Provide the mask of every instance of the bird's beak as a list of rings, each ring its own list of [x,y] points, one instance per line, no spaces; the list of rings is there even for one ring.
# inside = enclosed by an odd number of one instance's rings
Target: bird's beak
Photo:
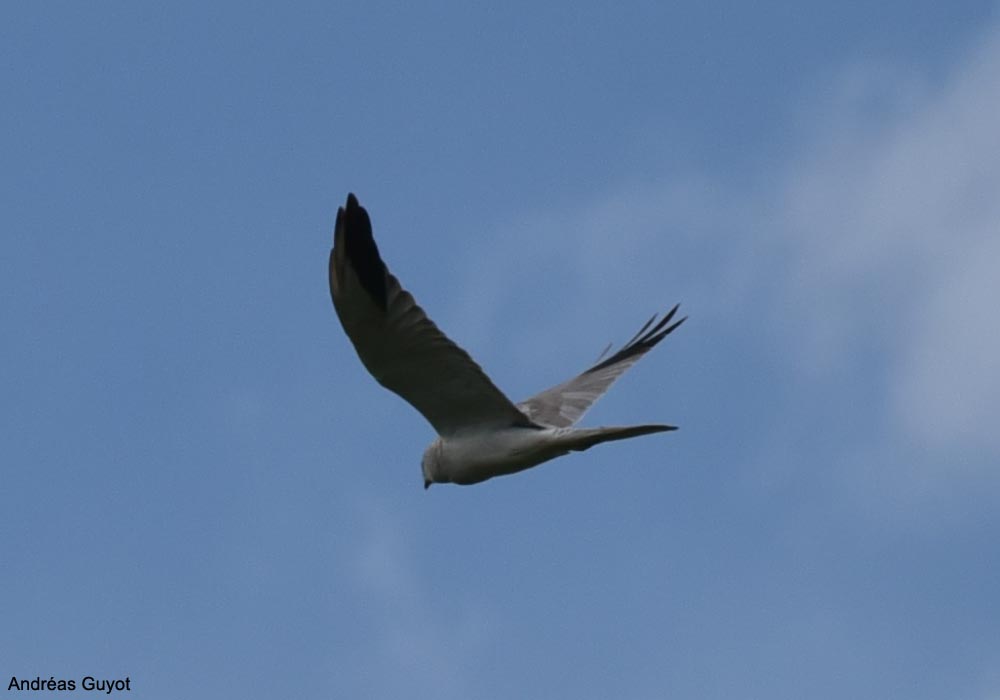
[[[424,486],[425,490],[428,489],[432,482],[428,479],[425,479],[424,482]]]

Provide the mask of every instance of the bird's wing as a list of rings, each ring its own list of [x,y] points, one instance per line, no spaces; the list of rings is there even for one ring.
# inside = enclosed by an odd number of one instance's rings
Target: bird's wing
[[[407,401],[423,415],[442,436],[469,429],[486,426],[505,427],[515,425],[536,427],[492,382],[470,356],[442,333],[388,270],[381,258],[373,238],[369,215],[351,193],[345,206],[338,210],[329,265],[329,281],[333,304],[344,328],[364,365],[378,382]]]
[[[666,336],[682,324],[686,317],[670,324],[678,309],[676,305],[668,314],[657,322],[655,314],[629,342],[605,360],[600,361],[607,349],[600,356],[597,363],[576,377],[542,392],[517,405],[533,421],[542,425],[560,428],[568,427],[576,423],[596,400],[600,398],[621,375]]]

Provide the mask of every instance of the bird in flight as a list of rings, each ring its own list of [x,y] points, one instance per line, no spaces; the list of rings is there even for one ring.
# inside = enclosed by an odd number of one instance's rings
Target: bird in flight
[[[624,347],[604,359],[607,349],[591,368],[516,405],[498,389],[478,364],[435,325],[385,265],[376,246],[368,213],[350,193],[345,206],[338,209],[329,266],[329,283],[334,308],[362,363],[378,382],[407,401],[425,417],[439,435],[425,451],[421,462],[425,490],[433,483],[475,484],[497,476],[522,471],[573,451],[582,451],[600,443],[673,430],[675,426],[659,424],[585,428],[573,427],[596,400],[633,364],[687,319],[673,321],[678,305],[657,321],[655,314]]]

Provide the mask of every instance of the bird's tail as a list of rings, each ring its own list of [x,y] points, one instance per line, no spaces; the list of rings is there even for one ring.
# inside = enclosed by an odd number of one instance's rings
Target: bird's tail
[[[676,426],[657,424],[649,424],[645,425],[604,427],[573,429],[566,432],[565,439],[565,448],[572,451],[583,451],[600,443],[626,439],[649,434],[677,430]]]

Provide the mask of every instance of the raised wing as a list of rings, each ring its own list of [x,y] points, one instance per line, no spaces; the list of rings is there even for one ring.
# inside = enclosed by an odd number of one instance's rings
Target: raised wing
[[[334,307],[347,334],[366,368],[380,384],[402,397],[421,413],[442,436],[482,426],[506,427],[511,425],[535,426],[492,382],[470,356],[442,333],[387,269],[374,242],[369,216],[353,194],[349,194],[345,208],[338,210],[329,265],[329,282]]]
[[[578,421],[596,400],[600,398],[621,375],[666,336],[682,324],[686,317],[670,325],[678,309],[676,304],[665,317],[656,322],[655,314],[628,343],[608,358],[599,362],[576,377],[540,393],[517,405],[531,420],[542,425],[560,428],[569,427]],[[608,351],[607,347],[598,360]]]

